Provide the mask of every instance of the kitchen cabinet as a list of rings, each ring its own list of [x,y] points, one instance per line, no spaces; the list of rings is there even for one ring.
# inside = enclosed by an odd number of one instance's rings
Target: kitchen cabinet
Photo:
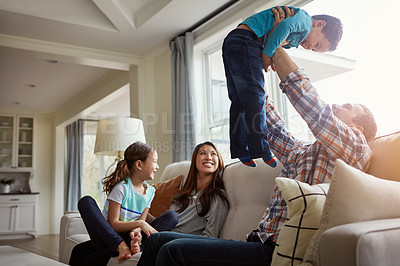
[[[16,194],[0,194],[0,239],[14,238],[30,236],[36,237],[37,202],[38,193],[22,194],[14,193]]]
[[[34,117],[18,115],[0,115],[0,169],[23,169],[27,170],[34,168]]]

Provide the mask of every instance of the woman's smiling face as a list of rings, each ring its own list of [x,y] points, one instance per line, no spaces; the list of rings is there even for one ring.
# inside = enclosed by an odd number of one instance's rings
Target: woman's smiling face
[[[219,164],[219,159],[217,153],[217,152],[212,146],[208,145],[203,145],[199,150],[199,151],[196,158],[196,167],[199,173],[210,174],[214,173],[218,168]]]

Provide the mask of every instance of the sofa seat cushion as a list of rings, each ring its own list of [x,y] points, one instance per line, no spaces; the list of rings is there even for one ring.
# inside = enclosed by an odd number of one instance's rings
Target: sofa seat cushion
[[[129,259],[122,261],[118,261],[118,257],[112,257],[108,262],[107,266],[116,266],[120,265],[133,266],[137,265],[138,261],[140,260],[141,254],[142,253],[138,253],[134,255]]]
[[[326,230],[321,236],[319,258],[319,265],[330,266],[367,266],[386,265],[397,266],[400,260],[400,253],[399,255],[400,246],[400,217],[393,219],[382,219],[342,225]]]

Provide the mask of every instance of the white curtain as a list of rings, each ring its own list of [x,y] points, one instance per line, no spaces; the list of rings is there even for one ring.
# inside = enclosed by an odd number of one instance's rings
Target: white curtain
[[[81,185],[83,173],[83,134],[84,120],[78,120],[67,126],[66,130],[67,144],[67,190],[66,207],[66,211],[78,211],[77,204],[81,196]]]
[[[192,110],[196,110],[194,97],[195,93],[194,88],[194,79],[193,46],[193,32],[186,32],[184,36],[179,36],[170,42],[171,56],[172,92],[172,104],[173,118],[172,120],[174,132],[173,137],[173,161],[191,160],[190,159],[195,146],[195,117]]]

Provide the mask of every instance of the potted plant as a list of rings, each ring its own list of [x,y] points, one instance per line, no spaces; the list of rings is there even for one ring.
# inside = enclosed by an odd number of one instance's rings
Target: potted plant
[[[15,182],[15,180],[11,178],[1,178],[0,181],[0,193],[9,193],[11,189],[11,185]]]

